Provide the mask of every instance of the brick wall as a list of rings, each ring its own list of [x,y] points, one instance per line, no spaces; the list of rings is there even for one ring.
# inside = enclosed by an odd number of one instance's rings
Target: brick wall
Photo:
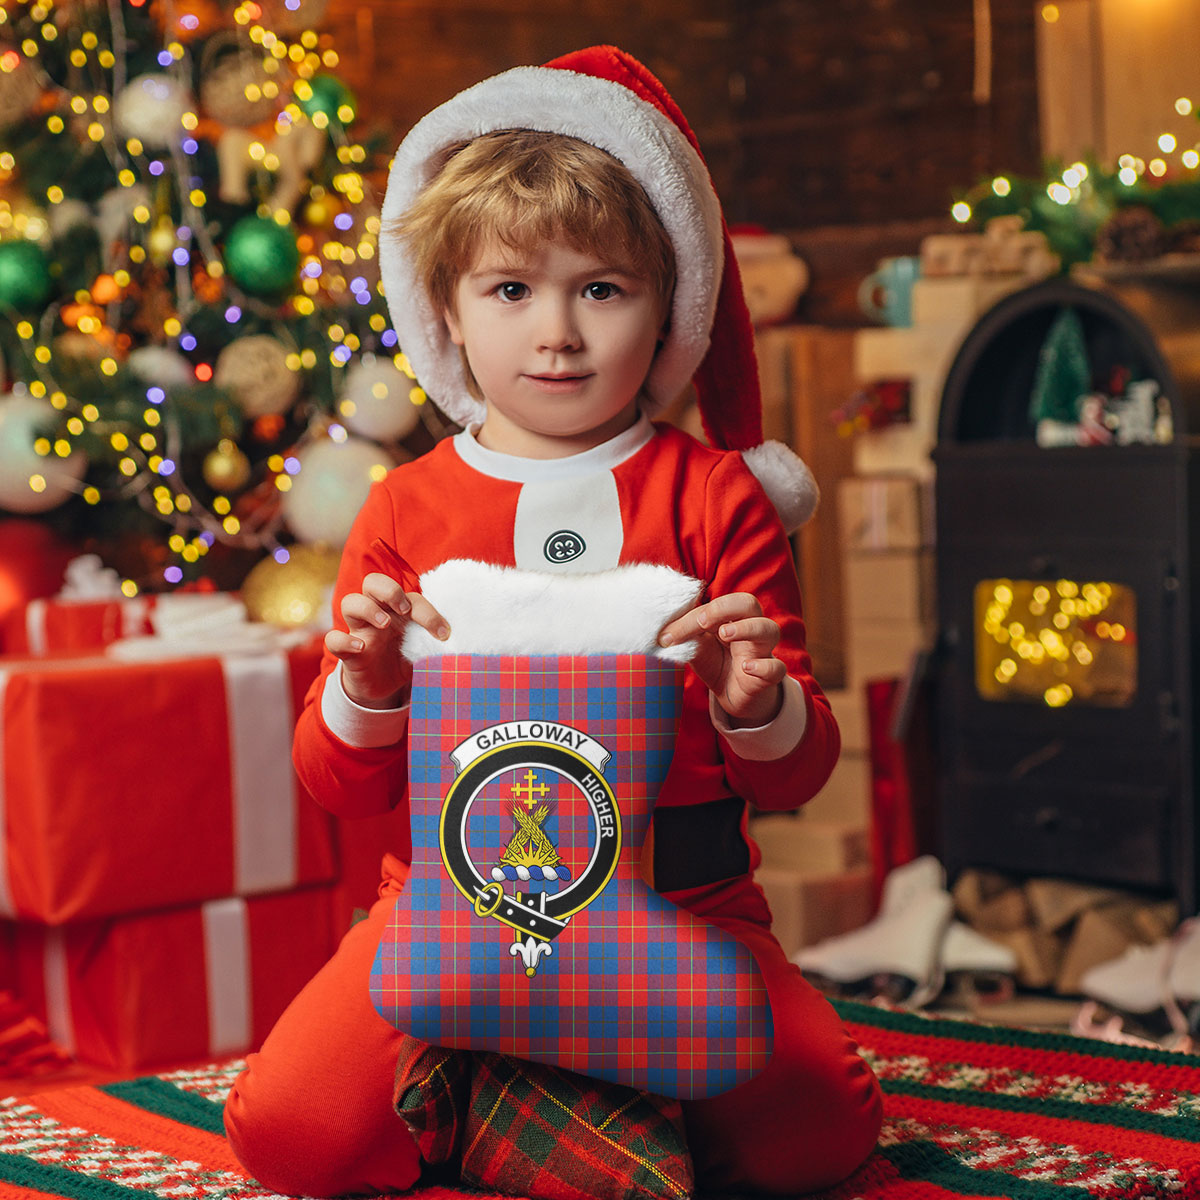
[[[670,88],[697,131],[729,218],[790,231],[832,225],[869,225],[945,217],[952,189],[995,169],[1034,172],[1039,159],[1033,5],[1027,0],[990,0],[993,40],[992,99],[984,105],[973,104],[975,36],[972,5],[963,0],[633,0],[333,0],[328,24],[343,55],[342,74],[359,91],[365,111],[400,137],[426,110],[488,74],[519,64],[539,62],[593,42],[617,42],[641,58]]]

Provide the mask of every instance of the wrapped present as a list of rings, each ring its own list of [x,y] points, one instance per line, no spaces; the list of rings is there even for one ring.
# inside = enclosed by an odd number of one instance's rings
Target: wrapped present
[[[116,570],[104,567],[98,555],[85,554],[70,559],[63,565],[61,587],[52,595],[45,593],[23,605],[15,607],[7,614],[2,644],[6,653],[44,653],[51,650],[74,651],[96,649],[124,637],[146,634],[152,632],[150,616],[155,600],[152,596],[127,597]]]
[[[908,475],[882,475],[869,477],[845,477],[838,484],[839,527],[846,551],[871,553],[900,550],[918,550],[933,544],[932,493],[928,486],[916,478]]]
[[[5,837],[0,860],[0,914],[52,924],[207,901],[227,895],[256,895],[334,880],[338,866],[332,820],[296,781],[290,755],[294,717],[318,668],[320,645],[311,642],[290,651],[127,663],[104,656],[49,656],[28,660],[0,657],[0,809]]]
[[[78,590],[31,601],[9,621],[5,642],[5,652],[36,654],[97,651],[109,647],[119,657],[160,659],[174,655],[268,647],[272,644],[295,644],[305,639],[304,632],[283,631],[267,624],[250,621],[243,601],[235,593],[210,591],[140,596],[78,594]],[[69,571],[91,556],[73,561]]]
[[[130,657],[142,649],[141,643],[157,641],[156,649],[171,651],[184,647],[193,653],[198,644],[228,645],[233,641],[262,643],[290,636],[270,625],[250,623],[247,608],[239,595],[202,586],[159,595],[127,596],[115,570],[103,566],[98,555],[86,554],[67,562],[62,588],[52,596],[35,599],[14,608],[4,618],[1,643],[6,653],[39,654],[98,650],[116,643],[130,643]],[[303,632],[293,640],[303,640]]]
[[[128,599],[66,600],[54,597],[34,599],[10,617],[4,644],[8,653],[42,654],[47,652],[96,650],[119,639],[152,633],[151,613],[155,600],[154,596],[140,596]]]
[[[843,558],[843,581],[846,621],[851,641],[859,627],[865,624],[932,624],[935,620],[935,566],[932,551],[900,549],[867,552],[847,551]]]
[[[328,887],[317,887],[249,899],[225,898],[200,905],[52,928],[26,922],[15,924],[15,963],[19,993],[33,1014],[45,1020],[52,1039],[82,1061],[124,1072],[154,1065],[179,1064],[244,1053],[260,1043],[292,998],[323,965],[335,947]]]

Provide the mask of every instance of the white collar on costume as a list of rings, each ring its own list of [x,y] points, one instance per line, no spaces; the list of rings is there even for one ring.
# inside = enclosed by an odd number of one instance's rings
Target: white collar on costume
[[[453,445],[462,460],[480,473],[502,480],[519,483],[541,482],[583,477],[612,470],[636,453],[654,436],[655,428],[644,413],[639,413],[639,418],[630,428],[601,444],[576,454],[554,459],[533,459],[506,454],[481,446],[475,435],[479,426],[472,424],[453,437]]]

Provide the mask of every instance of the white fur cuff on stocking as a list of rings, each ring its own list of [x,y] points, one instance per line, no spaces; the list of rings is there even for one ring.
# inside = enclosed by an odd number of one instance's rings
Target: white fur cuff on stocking
[[[696,651],[694,641],[663,648],[656,643],[663,626],[698,603],[703,585],[697,580],[663,565],[637,564],[596,573],[575,575],[550,574],[497,566],[469,560],[448,560],[421,577],[421,592],[446,620],[452,633],[442,642],[414,623],[408,624],[401,648],[411,661],[433,656],[470,654],[549,655],[643,654],[686,663]]]

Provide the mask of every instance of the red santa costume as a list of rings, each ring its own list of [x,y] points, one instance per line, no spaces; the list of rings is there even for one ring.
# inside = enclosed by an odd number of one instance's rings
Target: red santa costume
[[[611,47],[599,47],[539,68],[519,68],[479,84],[431,113],[406,137],[393,166],[383,220],[403,212],[428,181],[445,145],[492,130],[523,127],[564,133],[596,144],[625,163],[650,196],[676,249],[677,277],[669,334],[647,378],[648,409],[631,429],[584,453],[553,460],[520,459],[485,449],[472,434],[484,410],[466,391],[459,357],[400,246],[387,242],[381,265],[396,330],[421,383],[465,429],[375,486],[346,544],[333,607],[371,571],[395,572],[370,546],[377,537],[397,547],[419,576],[454,559],[548,573],[593,573],[652,563],[699,582],[706,598],[749,591],[783,632],[775,653],[788,667],[783,708],[772,723],[757,729],[732,729],[698,677],[687,679],[675,758],[655,810],[647,874],[656,888],[679,906],[731,933],[752,949],[767,985],[775,1029],[775,1054],[760,1075],[724,1094],[684,1104],[697,1180],[705,1187],[794,1193],[833,1183],[848,1174],[873,1147],[881,1119],[878,1086],[827,1002],[806,983],[769,934],[770,913],[751,876],[759,855],[744,831],[748,803],[762,810],[794,809],[820,790],[838,755],[837,725],[811,672],[791,551],[780,512],[794,527],[816,503],[810,475],[783,447],[764,447],[750,326],[716,198],[686,123],[663,88],[639,63]],[[268,1187],[313,1195],[404,1189],[419,1175],[420,1158],[391,1107],[399,1034],[375,1012],[366,983],[377,944],[404,879],[411,848],[399,845],[385,860],[380,900],[288,1010],[233,1089],[226,1107],[228,1134],[243,1163]],[[360,709],[342,690],[337,661],[328,654],[296,728],[295,759],[301,778],[321,803],[342,816],[366,816],[406,804],[406,712]],[[650,417],[694,380],[712,449]]]

